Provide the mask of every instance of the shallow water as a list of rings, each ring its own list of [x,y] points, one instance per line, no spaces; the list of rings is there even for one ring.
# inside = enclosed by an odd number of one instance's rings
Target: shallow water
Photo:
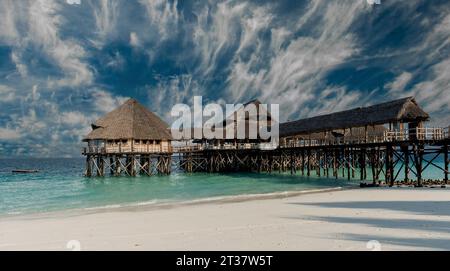
[[[192,174],[174,173],[169,176],[135,177],[137,178],[123,177],[84,178],[82,174],[84,167],[84,159],[28,159],[24,160],[6,159],[0,161],[0,215],[30,213],[54,211],[69,209],[80,209],[110,206],[124,206],[134,204],[148,204],[185,201],[224,196],[268,193],[286,191],[298,191],[310,189],[355,186],[359,185],[358,173],[351,182],[344,178],[336,180],[331,178],[304,177],[287,173],[262,174],[254,173],[215,174],[199,173]],[[40,173],[28,174],[15,174],[10,171],[18,169],[39,169]],[[430,168],[428,174],[430,178],[443,178]]]

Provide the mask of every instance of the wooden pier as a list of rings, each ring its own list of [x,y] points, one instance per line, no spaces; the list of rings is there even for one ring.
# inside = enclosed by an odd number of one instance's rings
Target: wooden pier
[[[232,172],[252,172],[283,173],[330,178],[358,179],[376,184],[383,183],[392,186],[400,183],[418,186],[423,186],[426,181],[423,176],[424,171],[431,167],[442,171],[442,184],[448,184],[450,142],[449,127],[439,128],[425,128],[424,123],[430,117],[418,105],[412,97],[391,102],[280,124],[280,144],[274,145],[267,141],[249,140],[218,140],[194,139],[189,145],[178,147],[172,146],[168,126],[132,99],[93,125],[94,131],[84,139],[90,144],[82,150],[86,158],[86,176],[127,176],[169,174],[174,171],[219,173]],[[123,128],[124,122],[113,121],[119,117],[134,125]],[[134,132],[126,134],[129,130]]]
[[[429,119],[429,115],[423,111],[412,97],[408,97],[390,102],[280,124],[280,144],[274,149],[266,142],[250,143],[243,140],[236,144],[228,141],[210,140],[194,146],[178,148],[176,152],[182,153],[180,161],[184,170],[191,172],[237,172],[241,171],[262,172],[288,172],[305,176],[314,176],[333,178],[359,179],[363,181],[369,180],[374,184],[384,183],[392,186],[397,183],[411,184],[422,186],[425,181],[423,177],[424,171],[430,167],[434,167],[442,172],[442,183],[448,183],[449,151],[449,127],[441,128],[426,128],[423,123]],[[445,163],[438,163],[439,159]]]
[[[332,178],[342,178],[353,179],[357,178],[363,181],[370,180],[375,184],[383,182],[391,186],[397,183],[412,184],[423,186],[423,172],[430,167],[434,167],[442,171],[443,184],[448,184],[449,150],[450,139],[446,131],[446,138],[428,140],[413,140],[359,143],[282,145],[273,150],[260,149],[257,145],[241,146],[235,149],[227,148],[207,148],[201,149],[197,147],[191,149],[185,148],[177,149],[176,152],[180,153],[180,167],[187,172],[240,172],[244,171],[253,172],[265,172],[269,173],[278,172],[288,172],[305,176],[314,176]],[[440,165],[436,162],[439,158],[444,162],[444,166]],[[400,172],[404,178],[399,180]]]

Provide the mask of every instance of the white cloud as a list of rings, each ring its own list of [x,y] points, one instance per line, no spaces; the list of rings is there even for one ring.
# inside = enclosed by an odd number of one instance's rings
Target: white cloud
[[[22,62],[18,54],[20,53],[16,52],[12,52],[11,55],[11,59],[15,65],[17,70],[21,77],[26,78],[28,75],[28,69],[26,65],[27,64],[22,63]]]
[[[117,70],[120,70],[125,67],[124,66],[126,61],[122,55],[118,51],[114,53],[114,54],[109,60],[106,65],[107,66],[113,68]]]
[[[130,99],[128,97],[118,96],[114,96],[110,93],[103,90],[98,89],[94,89],[90,91],[93,98],[93,99],[92,103],[95,111],[102,113],[106,113],[111,111],[122,104],[128,99]]]
[[[393,92],[403,92],[406,86],[411,80],[413,75],[411,73],[407,72],[403,72],[392,82],[388,83],[385,87],[389,89]]]
[[[60,117],[60,121],[61,123],[73,126],[80,126],[84,125],[85,127],[88,126],[89,126],[89,121],[88,119],[83,113],[75,111],[71,111],[69,112],[63,112]]]
[[[131,32],[130,35],[130,45],[134,47],[138,47],[140,44],[139,38],[137,34],[135,33],[137,32]]]
[[[217,8],[212,10],[207,7],[197,14],[197,24],[193,30],[193,40],[196,45],[197,54],[201,57],[202,63],[199,67],[201,73],[205,75],[205,76],[212,72],[217,66],[217,61],[223,52],[227,50],[238,41],[239,37],[237,33],[240,29],[240,21],[243,16],[248,10],[248,3],[242,2],[243,3],[234,4],[230,1],[217,4]]]
[[[16,130],[11,129],[7,128],[4,128],[0,127],[0,140],[16,140],[21,138],[21,134]]]
[[[79,5],[81,4],[81,0],[66,0],[66,3],[70,5]]]
[[[177,29],[177,25],[180,16],[177,9],[178,3],[179,2],[175,0],[172,4],[170,1],[160,0],[138,0],[145,8],[147,15],[152,26],[156,27],[158,34],[158,38],[162,40],[166,39],[175,33]]]
[[[411,49],[414,53],[414,58],[407,54],[404,61],[416,69],[413,73],[403,72],[395,78],[396,79],[385,86],[391,91],[388,93],[394,97],[405,96],[414,96],[419,103],[427,112],[431,114],[431,121],[430,125],[445,126],[449,124],[450,119],[448,116],[450,112],[450,57],[448,53],[450,49],[450,21],[450,7],[441,11],[441,16],[437,16],[440,20],[430,31],[426,32],[425,36],[422,41]],[[421,81],[412,82],[415,77],[419,77]]]
[[[118,14],[119,12],[118,5],[120,1],[101,0],[97,2],[99,2],[99,6],[94,7],[94,16],[96,25],[97,33],[100,39],[99,44],[103,45],[104,39],[114,31],[116,27]]]
[[[160,114],[165,120],[169,121],[171,118],[170,114],[172,106],[179,103],[188,103],[193,102],[193,97],[196,95],[201,95],[202,91],[197,81],[193,79],[191,74],[184,74],[183,75],[173,76],[169,78],[158,78],[157,86],[148,88],[147,92],[149,99],[149,109]]]
[[[4,85],[0,85],[0,103],[6,103],[14,101],[16,99],[15,90],[10,87]]]
[[[298,110],[302,108],[301,115],[305,116],[307,112],[316,113],[307,108],[316,104],[317,98],[324,90],[324,84],[323,80],[329,70],[340,64],[344,63],[350,57],[358,52],[358,45],[351,33],[350,28],[357,17],[367,10],[367,6],[363,2],[353,1],[336,3],[312,1],[305,11],[306,18],[312,17],[321,19],[311,24],[301,15],[297,25],[297,30],[309,31],[313,34],[292,39],[290,31],[282,28],[276,29],[271,29],[272,38],[271,51],[268,52],[257,47],[247,62],[236,56],[229,79],[229,89],[233,98],[238,101],[246,100],[256,96],[264,101],[268,101],[281,104],[281,116],[287,117],[291,116],[298,117]],[[330,99],[329,103],[331,108],[340,108],[343,103],[336,99]],[[261,59],[270,55],[269,64],[260,68]],[[253,16],[266,17],[271,16],[262,12],[253,14]],[[342,16],[342,14],[352,14],[352,16]],[[341,87],[340,92],[345,91]],[[282,44],[287,44],[283,48]]]
[[[18,18],[14,15],[19,12],[16,7],[16,3],[14,3],[18,1],[12,0],[2,0],[0,3],[0,43],[13,44],[19,36],[17,28],[17,24]]]
[[[49,88],[71,86],[80,86],[92,83],[93,79],[93,74],[90,67],[84,60],[87,56],[85,49],[73,39],[61,39],[60,28],[66,23],[60,14],[62,7],[60,1],[50,0],[16,1],[11,1],[7,0],[0,3],[0,15],[5,12],[5,17],[1,16],[0,29],[0,42],[9,42],[12,50],[11,55],[11,60],[16,66],[17,71],[23,78],[33,79],[29,73],[32,72],[23,59],[23,54],[28,52],[30,47],[38,48],[48,59],[49,62],[57,66],[62,72],[64,76],[58,77],[48,77],[48,84]],[[18,25],[27,30],[18,32]]]
[[[425,110],[431,113],[437,113],[436,117],[444,116],[450,114],[450,58],[449,58],[431,67],[432,73],[428,79],[415,85],[409,94],[415,96],[418,101],[423,104]],[[439,119],[434,119],[434,123],[442,121]],[[443,125],[447,125],[449,123],[442,123]]]

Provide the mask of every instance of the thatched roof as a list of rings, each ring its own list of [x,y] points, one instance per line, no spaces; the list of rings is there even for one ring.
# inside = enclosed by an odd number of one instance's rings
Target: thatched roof
[[[223,138],[226,138],[226,127],[234,126],[234,138],[237,138],[238,118],[243,116],[238,116],[238,112],[243,114],[244,119],[239,121],[243,121],[245,128],[245,139],[248,139],[250,136],[250,127],[258,129],[255,132],[257,137],[259,137],[259,129],[261,125],[267,126],[271,126],[272,117],[269,111],[265,108],[260,106],[262,103],[257,99],[255,99],[245,103],[222,121],[222,128],[216,128],[219,130],[223,130]],[[252,114],[255,112],[246,112],[245,110],[248,105],[254,105],[256,109],[256,114]]]
[[[226,128],[234,127],[234,138],[237,138],[238,112],[240,110],[244,110],[247,105],[254,104],[256,107],[256,114],[252,114],[245,112],[244,119],[243,121],[245,126],[245,137],[247,140],[250,136],[249,127],[255,127],[257,130],[260,125],[270,126],[272,119],[271,115],[269,111],[263,107],[260,107],[261,102],[256,99],[243,104],[242,103],[242,107],[238,107],[233,113],[227,116],[220,122],[212,126],[212,130],[216,132],[221,135],[222,139],[226,139]],[[187,129],[191,129],[191,135],[188,137],[183,137],[183,140],[197,139],[196,140],[206,139],[203,133],[203,128],[197,128],[185,128]],[[259,119],[261,115],[263,118],[261,123]],[[257,136],[259,136],[259,131],[260,130],[256,131]],[[180,132],[175,130],[173,131]]]
[[[106,140],[133,139],[148,140],[171,140],[171,134],[168,125],[155,114],[151,112],[134,99],[129,99],[122,105],[98,120],[92,125],[93,131],[88,134],[84,139],[84,141],[97,139]]]
[[[255,99],[244,104],[228,116],[224,118],[222,122],[222,126],[224,127],[231,122],[237,123],[238,114],[238,110],[239,111],[245,112],[244,118],[246,122],[251,121],[257,122],[259,120],[259,116],[262,115],[266,118],[263,119],[266,119],[271,120],[271,114],[263,107],[259,107],[262,103],[257,99]],[[254,114],[250,114],[244,111],[247,106],[253,104],[256,108],[256,115]],[[233,121],[231,121],[231,118],[233,118]]]
[[[353,109],[320,116],[283,123],[280,124],[280,136],[290,136],[294,135],[328,131],[347,128],[380,125],[392,122],[415,122],[424,121],[429,119],[429,115],[421,109],[413,97],[404,98],[366,107],[361,107]]]

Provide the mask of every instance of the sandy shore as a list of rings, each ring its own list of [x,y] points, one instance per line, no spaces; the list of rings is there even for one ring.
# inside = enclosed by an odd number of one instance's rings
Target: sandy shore
[[[154,209],[142,208],[108,210],[99,212],[81,213],[67,213],[0,218],[0,250],[67,250],[67,244],[80,244],[82,250],[368,250],[366,243],[372,239],[375,247],[380,244],[382,250],[450,249],[450,189],[371,188],[296,195],[291,197],[255,199],[249,201],[221,202]]]

